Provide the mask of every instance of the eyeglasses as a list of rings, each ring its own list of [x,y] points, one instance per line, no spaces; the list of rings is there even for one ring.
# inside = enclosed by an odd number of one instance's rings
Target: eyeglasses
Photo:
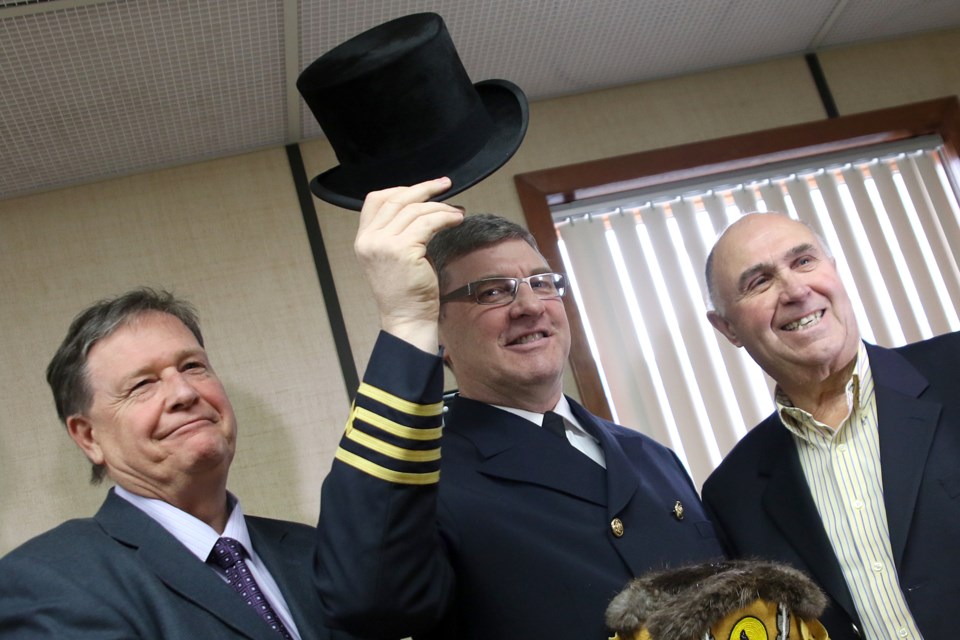
[[[545,273],[532,275],[524,278],[490,278],[478,280],[467,284],[440,297],[440,304],[461,299],[474,299],[476,303],[483,305],[502,305],[510,303],[515,300],[521,282],[527,283],[535,295],[542,299],[558,298],[563,296],[565,291],[565,275],[557,273]]]

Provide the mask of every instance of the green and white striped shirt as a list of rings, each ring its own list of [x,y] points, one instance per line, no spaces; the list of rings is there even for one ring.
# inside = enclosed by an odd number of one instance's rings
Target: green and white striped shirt
[[[808,485],[860,617],[864,637],[870,640],[922,639],[900,587],[890,543],[888,523],[884,501],[874,385],[866,350],[861,341],[853,374],[847,386],[848,415],[836,431],[814,419],[811,414],[794,406],[778,387],[776,399],[780,419],[793,436]]]

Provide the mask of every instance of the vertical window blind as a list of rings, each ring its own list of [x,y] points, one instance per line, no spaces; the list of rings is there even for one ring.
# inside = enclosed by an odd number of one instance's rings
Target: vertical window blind
[[[718,177],[709,184],[677,184],[673,191],[621,194],[616,201],[579,202],[552,210],[561,252],[615,420],[646,433],[677,451],[699,486],[741,436],[773,410],[772,383],[742,349],[735,348],[708,324],[703,266],[716,235],[743,213],[754,211],[782,211],[812,227],[829,244],[853,303],[864,339],[891,347],[960,329],[956,308],[960,307],[960,210],[944,171],[936,140],[923,138],[904,146],[856,150],[856,157],[827,156],[796,167],[770,166],[752,174]]]

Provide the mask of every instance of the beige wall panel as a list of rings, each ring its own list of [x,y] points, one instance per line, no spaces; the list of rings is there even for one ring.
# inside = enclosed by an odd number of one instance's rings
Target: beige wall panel
[[[58,422],[43,371],[73,316],[88,303],[141,284],[166,287],[191,300],[199,309],[209,352],[237,411],[241,435],[229,485],[250,512],[313,523],[319,508],[319,483],[327,471],[349,408],[284,151],[274,150],[0,202],[0,275],[2,279],[0,392],[4,405],[0,430],[0,553],[67,518],[93,514],[106,489],[87,486],[88,464]]]
[[[353,252],[353,242],[359,226],[359,213],[329,204],[314,197],[313,201],[334,279],[348,334],[351,349],[358,375],[361,379],[379,329],[378,317],[371,290],[364,279]],[[339,164],[331,147],[325,139],[317,139],[300,145],[308,181],[312,180],[315,176]]]
[[[818,56],[840,114],[844,115],[960,94],[960,28],[918,36],[854,47],[819,52]]]
[[[518,155],[517,173],[643,151],[820,119],[824,112],[803,58],[790,58],[673,78],[532,104],[530,131]]]

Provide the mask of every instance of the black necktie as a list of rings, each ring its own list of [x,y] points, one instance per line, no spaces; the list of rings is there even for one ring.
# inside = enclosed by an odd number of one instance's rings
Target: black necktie
[[[569,440],[567,438],[564,418],[560,415],[551,411],[549,411],[544,414],[542,426],[546,431],[562,439],[569,444]]]

